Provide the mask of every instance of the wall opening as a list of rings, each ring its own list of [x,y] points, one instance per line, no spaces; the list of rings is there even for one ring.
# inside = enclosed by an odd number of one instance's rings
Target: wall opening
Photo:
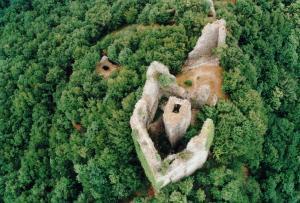
[[[110,68],[107,66],[105,64],[102,68],[104,69],[102,70],[108,71]]]
[[[181,106],[180,104],[175,104],[173,108],[173,111],[171,112],[175,113],[179,113]]]

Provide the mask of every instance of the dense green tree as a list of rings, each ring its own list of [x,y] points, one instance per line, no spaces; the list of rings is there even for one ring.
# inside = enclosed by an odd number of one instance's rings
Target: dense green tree
[[[117,0],[58,1],[54,0],[22,0],[0,1],[0,195],[0,202],[115,202],[134,197],[139,192],[141,196],[134,198],[135,202],[295,202],[299,201],[300,181],[299,169],[300,137],[299,73],[300,34],[300,0],[239,0],[234,4],[215,1],[218,18],[224,17],[227,22],[227,46],[216,50],[224,71],[223,89],[228,98],[215,106],[202,108],[195,126],[190,128],[183,142],[185,143],[198,132],[207,117],[213,118],[216,127],[215,138],[209,158],[203,168],[190,177],[166,187],[154,197],[147,197],[146,191],[150,186],[135,153],[129,121],[133,108],[141,93],[147,67],[154,60],[160,61],[169,67],[173,74],[179,73],[186,57],[195,44],[204,25],[212,20],[208,17],[210,5],[207,0],[167,0]],[[119,64],[121,69],[107,80],[95,73],[95,65],[105,53],[112,61]]]

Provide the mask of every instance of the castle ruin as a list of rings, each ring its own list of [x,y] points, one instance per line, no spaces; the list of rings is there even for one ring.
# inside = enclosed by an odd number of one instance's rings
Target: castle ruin
[[[172,147],[183,137],[192,120],[192,111],[201,108],[203,104],[215,105],[218,99],[222,97],[220,87],[220,76],[210,70],[219,67],[219,60],[212,52],[214,48],[225,44],[226,32],[224,20],[218,20],[205,26],[199,39],[193,51],[190,52],[181,74],[177,78],[171,74],[166,66],[156,61],[152,62],[148,68],[146,75],[147,79],[143,91],[142,96],[136,104],[130,120],[130,124],[132,129],[132,136],[135,146],[137,154],[148,178],[156,190],[158,190],[170,183],[175,182],[185,177],[190,175],[203,166],[207,159],[214,135],[214,123],[210,118],[206,119],[199,134],[193,137],[187,144],[186,148],[179,152],[174,154],[169,154],[166,158],[162,159],[151,138],[149,133],[150,129],[159,137],[163,129]],[[160,105],[161,98],[168,98],[167,104],[163,106],[163,115],[155,121],[154,120],[157,111]],[[190,81],[190,89],[180,82],[180,77]],[[201,72],[198,75],[191,71]],[[210,74],[202,70],[207,69]],[[155,131],[155,127],[160,128]]]

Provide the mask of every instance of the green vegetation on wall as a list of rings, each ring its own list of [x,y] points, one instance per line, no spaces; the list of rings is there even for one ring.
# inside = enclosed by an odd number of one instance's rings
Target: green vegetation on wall
[[[142,151],[141,147],[137,140],[138,138],[137,132],[134,130],[133,129],[132,136],[136,151],[138,157],[145,172],[145,174],[151,183],[154,188],[158,191],[160,190],[161,184],[155,180],[154,174],[149,165],[143,152]],[[159,154],[156,154],[156,156],[160,158]]]

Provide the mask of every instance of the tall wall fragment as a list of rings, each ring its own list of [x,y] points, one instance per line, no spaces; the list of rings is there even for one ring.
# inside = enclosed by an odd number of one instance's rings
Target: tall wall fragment
[[[168,101],[164,109],[163,118],[166,134],[172,146],[174,147],[177,143],[184,135],[191,122],[191,105],[189,101],[185,99],[181,99],[171,96]]]
[[[203,28],[201,37],[198,40],[194,48],[188,55],[188,57],[182,69],[182,73],[177,76],[177,81],[179,85],[185,87],[192,100],[196,102],[199,106],[206,104],[211,105],[215,105],[219,98],[224,98],[225,96],[222,91],[222,69],[219,65],[219,60],[217,56],[212,53],[214,49],[221,46],[225,44],[226,36],[226,22],[222,19],[208,24]],[[191,85],[187,87],[185,84],[186,80],[190,81]]]
[[[216,55],[215,57],[213,54],[213,49],[223,45],[225,44],[226,36],[226,24],[225,20],[221,19],[222,20],[216,20],[215,22],[207,24],[207,25],[203,28],[201,37],[198,40],[193,50],[188,54],[188,58],[185,63],[183,69],[183,71],[199,67],[199,66],[209,64],[213,64],[217,65],[219,64],[219,60]]]

